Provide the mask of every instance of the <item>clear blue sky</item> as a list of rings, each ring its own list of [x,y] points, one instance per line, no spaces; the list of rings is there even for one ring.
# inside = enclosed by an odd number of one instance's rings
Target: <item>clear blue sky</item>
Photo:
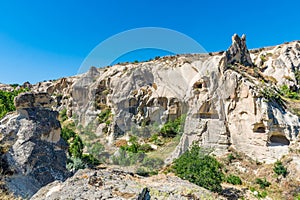
[[[139,0],[81,1],[77,0],[69,1],[58,0],[44,1],[28,1],[2,0],[0,4],[0,83],[22,83],[26,81],[35,82],[67,76],[76,74],[83,60],[96,45],[113,35],[129,29],[144,27],[162,27],[172,29],[183,33],[191,37],[201,44],[208,51],[215,51],[224,50],[231,44],[231,36],[235,33],[247,35],[248,47],[253,48],[278,44],[293,40],[300,40],[300,31],[299,12],[300,4],[298,0],[290,1],[264,1],[260,0],[244,1],[240,0],[228,1],[224,0],[216,1],[187,0],[183,1],[177,0],[147,0],[143,1]],[[129,58],[135,60],[134,55]]]

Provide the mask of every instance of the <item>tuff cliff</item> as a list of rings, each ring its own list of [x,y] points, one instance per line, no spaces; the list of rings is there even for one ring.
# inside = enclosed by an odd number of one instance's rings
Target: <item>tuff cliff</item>
[[[140,63],[123,63],[103,68],[92,67],[84,74],[52,81],[46,81],[33,85],[25,84],[32,91],[16,98],[15,103],[18,113],[10,113],[0,121],[1,143],[9,144],[3,158],[8,165],[7,169],[16,172],[17,176],[10,177],[7,184],[17,194],[32,196],[39,187],[55,180],[63,180],[69,175],[65,168],[67,144],[60,138],[61,129],[59,121],[57,121],[58,113],[65,113],[63,125],[74,124],[76,130],[87,143],[102,144],[105,148],[97,153],[100,158],[105,157],[107,162],[112,163],[111,157],[120,155],[119,147],[130,142],[130,136],[138,136],[140,142],[150,145],[154,153],[150,156],[162,158],[167,165],[185,152],[195,142],[204,147],[212,148],[214,154],[221,157],[231,152],[236,152],[259,163],[271,164],[285,155],[289,158],[286,162],[290,172],[299,175],[300,162],[298,153],[299,149],[299,116],[300,105],[298,100],[293,99],[300,89],[300,42],[296,41],[272,47],[248,50],[245,36],[233,35],[232,44],[226,51],[206,54],[192,54],[168,56]],[[53,192],[67,191],[70,184],[79,184],[78,177],[84,177],[84,186],[75,194],[66,197],[74,198],[78,195],[92,195],[91,191],[84,192],[93,171],[80,172],[63,184],[56,182],[40,191],[34,198],[44,198],[53,199],[57,197]],[[179,139],[161,146],[150,139],[166,124],[183,116],[186,118]],[[259,170],[248,169],[248,163],[243,166],[240,161],[236,163],[235,169],[243,173],[249,171],[259,175]],[[21,188],[20,179],[37,183],[38,187],[31,188],[27,194],[28,188]],[[96,194],[118,198],[111,190],[97,191],[97,187],[92,189]],[[135,198],[140,190],[130,188],[123,193],[132,195],[127,198]],[[142,181],[129,174],[130,184],[134,185]],[[0,85],[1,90],[14,90],[10,85]],[[122,179],[128,175],[119,174],[110,181]],[[101,172],[103,176],[115,173],[109,170]],[[146,187],[155,187],[149,183]],[[171,193],[166,189],[162,193]],[[207,194],[203,191],[198,195]],[[174,179],[167,176],[166,179]]]
[[[263,89],[271,87],[279,87],[285,84],[295,90],[299,88],[297,77],[299,66],[299,42],[293,42],[273,47],[251,50],[247,49],[245,36],[233,35],[232,44],[227,51],[219,53],[169,56],[146,62],[138,63],[120,64],[102,69],[92,68],[85,74],[50,82],[40,83],[32,87],[34,91],[46,92],[56,98],[57,104],[56,110],[67,109],[67,115],[76,119],[78,123],[85,127],[89,125],[93,126],[97,136],[106,144],[114,145],[115,141],[125,136],[133,127],[138,129],[143,125],[157,124],[161,125],[169,120],[173,120],[186,113],[186,122],[184,126],[184,133],[177,148],[167,161],[177,157],[189,147],[193,141],[199,141],[201,145],[214,148],[218,155],[226,153],[228,149],[233,148],[261,161],[272,162],[288,153],[288,147],[297,141],[299,126],[299,120],[297,116],[278,102],[270,101],[263,94]],[[111,124],[100,124],[97,119],[98,114],[108,109],[112,111],[113,118]]]

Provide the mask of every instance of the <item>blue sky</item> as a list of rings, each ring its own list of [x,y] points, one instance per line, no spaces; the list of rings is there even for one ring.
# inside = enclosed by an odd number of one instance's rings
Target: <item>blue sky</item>
[[[247,43],[249,48],[276,45],[287,41],[300,40],[299,11],[300,5],[299,1],[260,1],[256,0],[248,1],[237,0],[231,1],[210,1],[192,0],[188,1],[154,0],[139,1],[135,0],[87,1],[59,1],[55,0],[49,1],[29,1],[2,0],[0,4],[0,83],[22,83],[26,81],[35,82],[67,76],[75,75],[84,59],[94,47],[106,39],[120,32],[135,28],[146,27],[162,27],[172,29],[188,35],[199,43],[208,51],[214,51],[225,50],[231,44],[231,36],[235,33],[247,35]],[[165,54],[160,51],[145,51],[144,55],[131,53],[127,57],[122,56],[123,60],[141,60],[145,58]]]

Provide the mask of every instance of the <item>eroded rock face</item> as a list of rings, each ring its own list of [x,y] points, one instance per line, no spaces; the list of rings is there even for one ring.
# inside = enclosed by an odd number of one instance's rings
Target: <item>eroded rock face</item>
[[[113,148],[115,141],[125,136],[133,129],[137,129],[144,125],[150,125],[157,124],[161,127],[166,121],[175,119],[183,114],[187,115],[181,142],[169,158],[168,162],[182,154],[195,141],[206,147],[212,147],[218,155],[226,153],[228,149],[232,148],[260,161],[272,162],[286,154],[290,145],[294,143],[298,137],[299,127],[299,118],[280,105],[266,100],[263,96],[258,95],[263,81],[254,76],[257,70],[265,82],[269,81],[267,87],[277,84],[279,87],[284,84],[299,90],[299,84],[295,74],[299,71],[300,54],[299,41],[268,48],[248,51],[245,36],[240,37],[235,34],[232,38],[232,44],[226,52],[212,54],[171,56],[147,62],[139,63],[120,64],[104,69],[91,68],[88,73],[52,82],[46,82],[33,86],[33,90],[46,92],[53,96],[61,94],[60,98],[56,97],[56,110],[67,109],[68,116],[77,120],[79,124],[85,127],[92,124],[97,135],[105,145]],[[98,123],[98,115],[106,109],[110,109],[112,118],[110,125]],[[243,67],[239,72],[233,67]]]
[[[50,107],[53,100],[47,93],[24,93],[15,98],[15,103],[18,113],[9,115],[0,121],[1,145],[5,145],[8,147],[7,151],[1,156],[6,166],[6,171],[10,171],[12,175],[6,179],[8,189],[12,192],[23,197],[30,197],[39,189],[45,185],[56,180],[64,180],[68,175],[66,168],[66,156],[67,144],[60,138],[61,129],[59,121],[57,120],[58,112],[51,110]]]
[[[57,181],[48,185],[42,189],[31,198],[31,200],[53,200],[76,199],[88,199],[92,200],[101,199],[150,199],[165,199],[176,200],[180,199],[184,200],[193,199],[216,199],[217,197],[213,194],[205,189],[174,176],[168,175],[159,175],[147,178],[143,178],[132,173],[127,172],[123,169],[111,168],[106,169],[97,170],[79,170],[73,177],[62,183]],[[148,191],[144,191],[146,187]],[[144,192],[144,196],[140,195]]]
[[[244,34],[241,38],[236,34],[235,33],[232,37],[232,44],[226,52],[224,52],[224,56],[222,59],[220,64],[221,70],[222,71],[226,70],[228,65],[232,65],[237,63],[245,66],[249,66],[252,67],[253,65],[253,63],[251,59],[250,53],[247,47],[246,42],[246,37]]]

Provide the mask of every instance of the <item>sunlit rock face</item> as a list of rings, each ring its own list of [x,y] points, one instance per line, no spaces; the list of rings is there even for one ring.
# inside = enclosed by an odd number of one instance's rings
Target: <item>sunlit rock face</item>
[[[51,110],[53,99],[46,93],[24,93],[15,98],[15,105],[18,113],[8,115],[0,121],[1,145],[5,145],[7,147],[7,151],[2,156],[2,162],[5,166],[5,170],[12,174],[6,180],[6,184],[10,191],[23,197],[29,197],[32,195],[39,189],[47,184],[56,180],[63,180],[68,176],[68,172],[66,169],[66,154],[67,146],[60,136],[61,130],[60,123],[57,119],[59,112]]]
[[[224,52],[205,54],[193,54],[169,56],[142,63],[131,63],[119,64],[102,69],[92,68],[85,74],[50,82],[41,83],[32,86],[34,91],[45,92],[54,97],[56,104],[52,107],[59,112],[66,107],[68,116],[74,119],[84,127],[92,125],[97,135],[106,146],[113,148],[116,140],[125,136],[133,129],[137,129],[143,126],[150,126],[154,124],[160,126],[169,120],[175,119],[186,113],[186,121],[183,134],[180,143],[166,161],[169,162],[186,151],[193,142],[197,142],[203,146],[212,148],[217,155],[222,155],[232,148],[251,157],[260,161],[273,162],[283,155],[287,154],[289,146],[295,143],[299,130],[299,118],[281,104],[267,100],[260,92],[263,87],[280,86],[285,84],[294,89],[299,89],[298,82],[296,74],[300,67],[300,45],[298,41],[267,48],[248,50],[245,36],[240,37],[235,34],[232,38],[232,45]],[[111,110],[112,122],[108,124],[100,124],[97,118],[100,113],[107,109]]]

